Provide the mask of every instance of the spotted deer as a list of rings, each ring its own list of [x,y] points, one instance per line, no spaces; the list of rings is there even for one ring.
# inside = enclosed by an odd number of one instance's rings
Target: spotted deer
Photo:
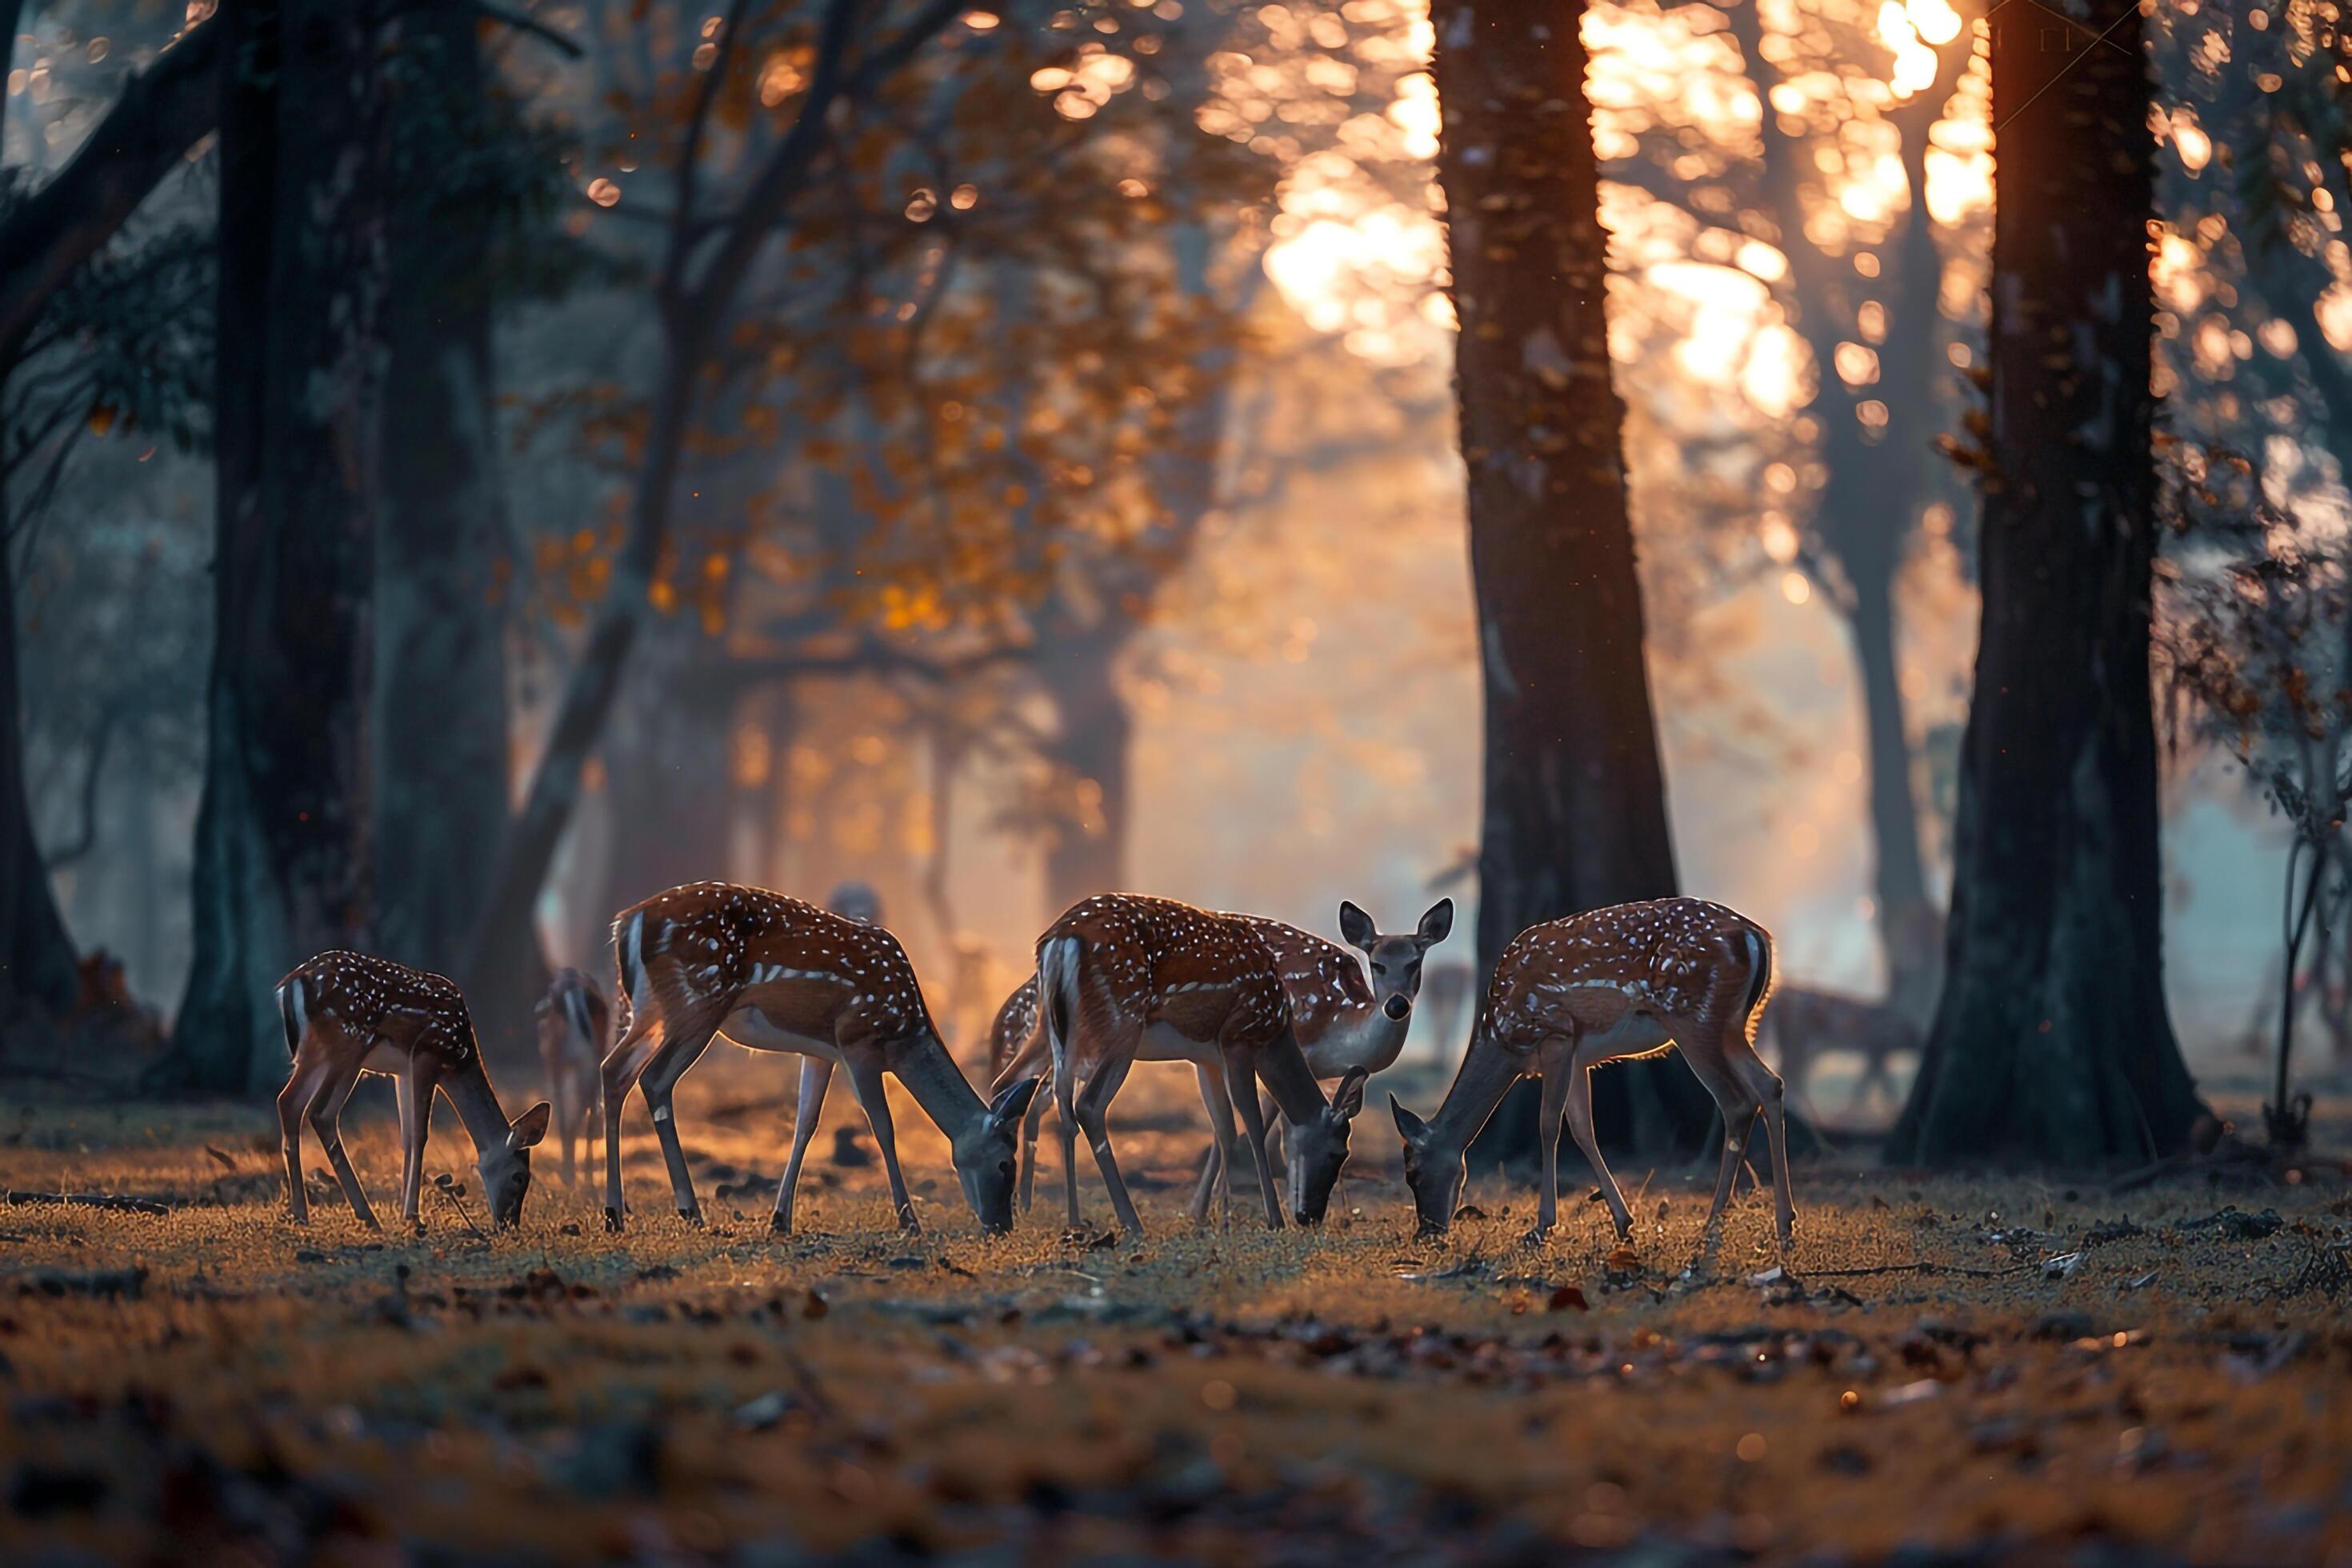
[[[1726,907],[1696,899],[1674,898],[1613,906],[1530,927],[1507,946],[1486,989],[1469,1049],[1438,1112],[1426,1123],[1391,1096],[1392,1112],[1404,1145],[1405,1171],[1423,1235],[1443,1234],[1449,1226],[1465,1179],[1465,1150],[1509,1088],[1522,1077],[1540,1076],[1543,1173],[1534,1239],[1539,1241],[1557,1223],[1557,1148],[1562,1116],[1593,1171],[1621,1240],[1631,1235],[1632,1215],[1594,1139],[1589,1071],[1599,1064],[1678,1051],[1715,1100],[1722,1114],[1726,1140],[1705,1236],[1714,1242],[1746,1142],[1759,1110],[1765,1117],[1777,1183],[1776,1235],[1785,1249],[1795,1218],[1786,1157],[1781,1081],[1755,1054],[1756,1028],[1773,985],[1773,946],[1768,931]]]
[[[518,1224],[530,1180],[529,1150],[540,1142],[549,1125],[550,1105],[542,1100],[509,1122],[490,1083],[462,995],[450,980],[382,958],[338,949],[319,954],[287,974],[275,992],[292,1063],[289,1077],[277,1101],[291,1220],[307,1225],[308,1205],[299,1160],[299,1127],[306,1119],[313,1130],[356,1216],[373,1230],[381,1228],[340,1139],[340,1115],[363,1073],[379,1073],[394,1079],[404,1155],[402,1216],[411,1226],[420,1221],[423,1166],[436,1089],[448,1096],[475,1146],[481,1190],[497,1229]]]
[[[779,1234],[791,1231],[795,1188],[835,1064],[845,1066],[881,1155],[901,1228],[919,1230],[898,1158],[883,1075],[895,1074],[949,1141],[961,1185],[985,1232],[1010,1230],[1016,1128],[1037,1088],[1034,1079],[1009,1084],[991,1104],[981,1100],[955,1066],[940,1039],[903,948],[889,931],[762,889],[700,881],[671,889],[619,912],[614,927],[617,970],[631,1011],[628,1030],[603,1062],[607,1227],[621,1229],[625,1213],[619,1159],[620,1110],[631,1086],[638,1087],[652,1116],[681,1217],[698,1226],[702,1215],[672,1116],[675,1085],[719,1033],[748,1048],[799,1054],[803,1058],[793,1147],[771,1223]]]
[[[1318,1080],[1336,1082],[1355,1068],[1374,1075],[1394,1064],[1409,1034],[1427,951],[1450,934],[1454,913],[1451,899],[1431,907],[1412,934],[1381,934],[1370,916],[1350,901],[1342,900],[1338,918],[1343,937],[1365,955],[1362,965],[1345,950],[1311,932],[1269,918],[1242,913],[1224,917],[1247,922],[1272,951],[1301,1051]],[[1038,1027],[1034,975],[1007,998],[991,1031],[991,1071],[999,1077],[1018,1063],[1033,1070],[1045,1061],[1045,1046]],[[1226,1163],[1223,1145],[1213,1139],[1204,1156],[1191,1210],[1193,1219],[1202,1220]],[[1040,1103],[1029,1115],[1024,1142],[1022,1203],[1025,1209],[1034,1181]],[[1217,1107],[1231,1098],[1219,1064],[1196,1063],[1204,1105]],[[1269,1094],[1261,1102],[1260,1116],[1276,1137],[1277,1106]]]
[[[1076,1131],[1085,1130],[1122,1230],[1139,1235],[1142,1228],[1107,1135],[1107,1109],[1136,1060],[1186,1060],[1218,1073],[1201,1075],[1204,1101],[1222,1144],[1234,1144],[1235,1110],[1247,1131],[1269,1228],[1281,1228],[1284,1217],[1265,1145],[1266,1129],[1256,1092],[1261,1079],[1271,1091],[1291,1135],[1291,1208],[1300,1225],[1320,1222],[1347,1153],[1349,1123],[1361,1106],[1364,1071],[1350,1068],[1328,1101],[1300,1047],[1275,954],[1249,917],[1216,914],[1166,899],[1112,893],[1081,900],[1049,927],[1037,942],[1037,992],[1060,1124],[1068,1224],[1082,1226],[1075,1157]],[[1212,1099],[1211,1082],[1221,1081],[1227,1093]],[[1007,1074],[1024,1070],[1017,1058]]]
[[[537,1042],[553,1107],[552,1128],[560,1142],[562,1180],[568,1188],[575,1181],[575,1148],[587,1132],[586,1120],[602,1107],[600,1065],[609,1038],[610,1011],[602,990],[592,978],[567,967],[555,976],[546,995],[536,1005],[534,1019]]]

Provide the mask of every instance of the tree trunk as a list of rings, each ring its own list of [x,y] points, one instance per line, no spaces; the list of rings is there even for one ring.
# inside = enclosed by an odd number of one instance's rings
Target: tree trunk
[[[0,1054],[20,1056],[26,1047],[45,1042],[48,1027],[69,1013],[77,997],[76,957],[35,837],[24,775],[17,668],[12,559],[7,539],[5,476],[0,474]]]
[[[377,541],[376,837],[380,868],[377,943],[387,955],[439,972],[457,966],[487,889],[509,805],[504,595],[507,539],[495,429],[490,284],[476,254],[448,237],[485,216],[408,190],[395,211],[386,340],[390,352],[383,404],[385,465],[383,526]],[[395,110],[394,130],[420,147],[458,146],[482,125],[483,75],[474,15],[451,8],[416,12],[400,20],[406,90]]]
[[[1125,638],[1123,626],[1062,640],[1038,662],[1038,677],[1055,702],[1059,731],[1045,752],[1075,780],[1076,815],[1062,826],[1045,858],[1045,886],[1047,920],[1091,894],[1131,889],[1128,864],[1131,721],[1117,687],[1115,664]]]
[[[1873,894],[1889,997],[1919,1020],[1933,1003],[1933,981],[1937,967],[1932,933],[1939,923],[1927,889],[1912,776],[1913,758],[1897,658],[1895,584],[1883,562],[1862,560],[1848,567],[1848,628],[1863,689],[1865,746],[1864,756],[1873,851]]]
[[[1482,636],[1486,735],[1478,950],[1483,972],[1525,926],[1602,905],[1674,893],[1675,879],[1659,752],[1643,659],[1643,631],[1622,450],[1622,406],[1612,384],[1603,301],[1607,268],[1577,8],[1531,0],[1440,0],[1431,7],[1444,125],[1439,166],[1448,212],[1462,445],[1467,470],[1472,564]],[[1595,1113],[1608,1142],[1647,1152],[1696,1145],[1707,1128],[1712,1104],[1680,1062],[1630,1065],[1595,1077]],[[1482,1163],[1533,1159],[1537,1100],[1522,1088],[1507,1100],[1475,1149]]]
[[[2171,1028],[2162,990],[2157,771],[2148,667],[2151,566],[2156,541],[2147,225],[2152,214],[2152,158],[2141,19],[2128,0],[2097,0],[2083,21],[2107,42],[2072,39],[2067,52],[2050,50],[2048,18],[2011,12],[1992,24],[1993,112],[2000,137],[1990,341],[1991,458],[1982,530],[1983,629],[1962,758],[1949,968],[1918,1080],[1887,1147],[1895,1162],[1943,1166],[2001,1157],[2078,1165],[2165,1153],[2182,1147],[2200,1108]]]
[[[604,754],[614,829],[607,869],[605,909],[614,911],[686,881],[730,877],[729,742],[733,706],[723,669],[723,651],[713,648],[699,629],[680,622],[661,623],[636,663],[625,723],[615,726]]]
[[[208,755],[194,849],[194,959],[173,1048],[155,1075],[166,1086],[236,1093],[282,1073],[286,1052],[269,991],[289,967],[316,950],[367,943],[372,898],[366,724],[374,517],[383,241],[375,99],[377,74],[362,13],[326,0],[284,0],[230,8],[237,69],[222,117],[217,395],[215,402],[215,643],[207,703]]]

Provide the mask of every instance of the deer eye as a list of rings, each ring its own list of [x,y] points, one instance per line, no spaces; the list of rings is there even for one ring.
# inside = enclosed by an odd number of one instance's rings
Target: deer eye
[[[1374,961],[1370,965],[1371,972],[1375,976],[1383,975],[1387,973],[1387,966],[1383,963]]]

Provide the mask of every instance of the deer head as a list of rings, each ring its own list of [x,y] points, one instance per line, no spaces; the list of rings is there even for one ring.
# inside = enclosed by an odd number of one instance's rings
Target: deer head
[[[517,1224],[530,1184],[530,1149],[541,1142],[551,1122],[551,1105],[541,1100],[511,1121],[503,1138],[491,1139],[478,1150],[478,1172],[482,1194],[489,1206],[494,1228],[506,1229]]]
[[[1416,1205],[1419,1234],[1424,1237],[1444,1235],[1448,1229],[1466,1180],[1466,1162],[1460,1151],[1447,1156],[1436,1148],[1433,1131],[1426,1122],[1391,1095],[1392,1115],[1403,1146],[1404,1174]]]
[[[1022,1121],[1043,1079],[1032,1076],[1013,1083],[999,1093],[978,1121],[951,1142],[952,1158],[965,1194],[985,1234],[1001,1236],[1012,1230],[1017,1163],[1017,1140]]]
[[[1352,1068],[1341,1078],[1329,1103],[1313,1120],[1290,1129],[1288,1151],[1291,1205],[1295,1219],[1301,1226],[1320,1224],[1325,1218],[1332,1191],[1348,1157],[1350,1124],[1362,1107],[1367,1068]]]
[[[1444,941],[1450,931],[1454,913],[1451,899],[1443,899],[1422,917],[1413,934],[1382,935],[1369,915],[1349,900],[1340,903],[1339,926],[1345,940],[1366,954],[1376,1003],[1384,1017],[1400,1024],[1409,1017],[1421,986],[1423,958],[1428,949]]]

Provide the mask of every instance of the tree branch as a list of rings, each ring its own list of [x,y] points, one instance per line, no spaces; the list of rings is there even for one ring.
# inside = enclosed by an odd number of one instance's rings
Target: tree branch
[[[215,16],[196,25],[166,48],[150,67],[127,80],[118,100],[67,167],[21,205],[0,228],[0,366],[14,364],[38,316],[59,287],[111,237],[191,146],[217,127],[225,62],[220,41],[222,24]]]

